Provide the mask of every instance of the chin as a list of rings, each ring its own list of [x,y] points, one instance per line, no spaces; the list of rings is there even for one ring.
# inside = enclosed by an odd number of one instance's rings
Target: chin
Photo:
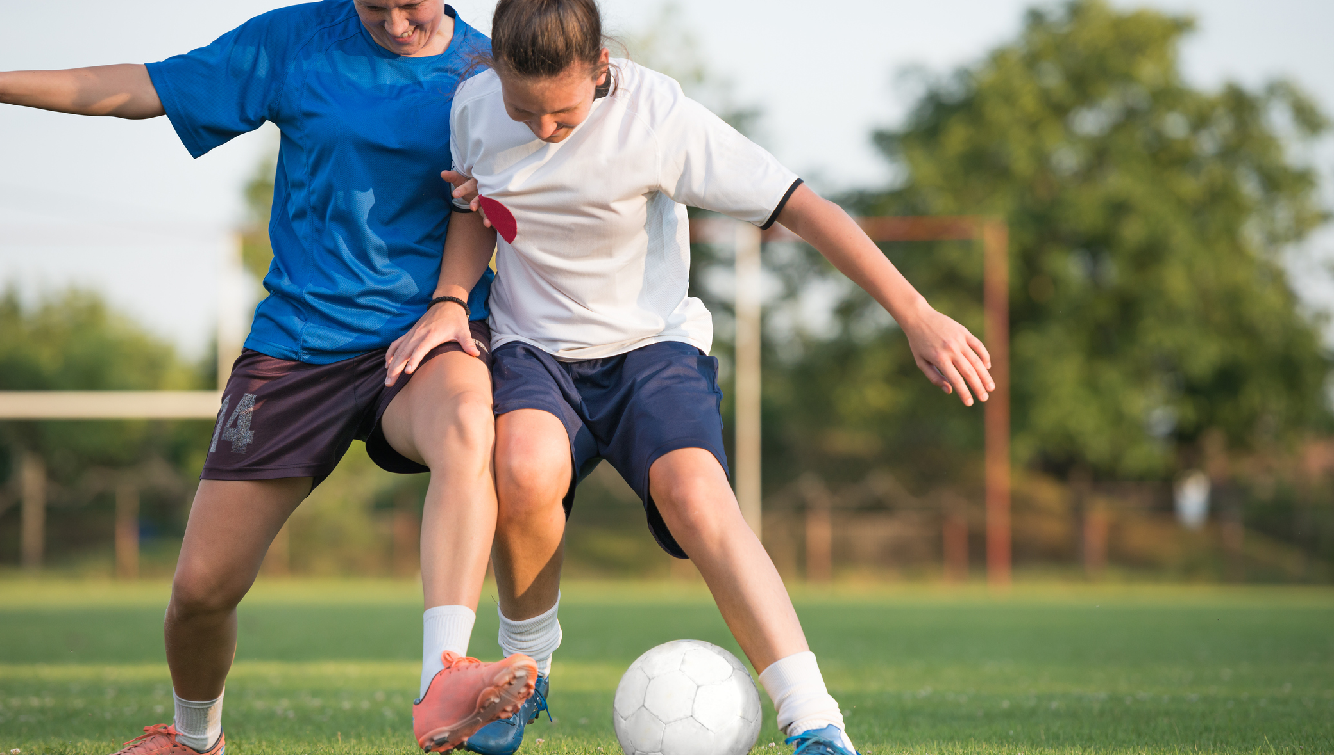
[[[405,43],[393,38],[388,38],[382,46],[395,51],[400,54],[405,55],[409,55],[418,52],[425,47],[425,43],[418,39],[414,38],[411,42]]]

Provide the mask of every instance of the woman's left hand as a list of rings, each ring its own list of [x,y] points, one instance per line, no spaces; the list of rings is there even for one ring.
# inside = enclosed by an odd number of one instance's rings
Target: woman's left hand
[[[922,300],[917,312],[900,324],[908,338],[917,366],[931,382],[947,393],[956,392],[964,405],[973,406],[973,394],[984,402],[995,389],[995,383],[990,374],[991,358],[982,342],[956,321],[940,313]]]

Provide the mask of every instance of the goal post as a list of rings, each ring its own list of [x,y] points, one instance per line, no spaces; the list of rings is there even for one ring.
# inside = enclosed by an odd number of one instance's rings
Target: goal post
[[[241,260],[240,237],[234,233],[226,233],[218,240],[216,252],[218,262],[216,342],[217,390],[155,391],[125,391],[109,390],[87,391],[0,391],[0,420],[181,419],[214,419],[218,411],[221,393],[233,362],[240,353],[247,329],[246,283]]]
[[[987,575],[989,585],[1003,590],[1011,583],[1011,534],[1010,519],[1011,485],[1008,267],[1008,226],[1003,220],[979,216],[923,217],[863,217],[854,219],[875,243],[957,240],[980,243],[983,254],[984,339],[992,359],[991,375],[997,387],[984,404],[984,455]],[[737,326],[735,449],[735,481],[738,500],[745,517],[757,534],[761,533],[760,430],[760,273],[759,252],[761,241],[801,242],[800,238],[778,224],[763,232],[750,225],[726,219],[699,219],[691,222],[691,241],[736,246]]]

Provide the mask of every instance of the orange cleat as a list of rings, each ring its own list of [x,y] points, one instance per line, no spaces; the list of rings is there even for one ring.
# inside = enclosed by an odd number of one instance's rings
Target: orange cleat
[[[444,669],[436,674],[422,699],[413,704],[414,733],[420,746],[427,752],[445,752],[461,746],[467,738],[492,721],[514,715],[523,703],[534,692],[537,671],[535,662],[526,655],[516,654],[494,663],[487,663],[447,651],[442,654]]]
[[[113,755],[224,755],[224,737],[220,735],[217,742],[208,750],[202,753],[177,741],[177,731],[174,726],[165,724],[144,727],[144,734],[125,742],[125,746]]]

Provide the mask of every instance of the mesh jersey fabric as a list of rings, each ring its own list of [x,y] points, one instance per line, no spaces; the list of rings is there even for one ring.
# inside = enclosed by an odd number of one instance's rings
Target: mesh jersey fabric
[[[479,194],[509,210],[497,227],[497,277],[490,304],[493,349],[512,341],[523,341],[564,360],[602,359],[662,341],[686,342],[708,353],[713,335],[711,316],[700,300],[688,294],[690,250],[686,204],[716,211],[759,225],[770,223],[800,179],[768,153],[684,94],[675,80],[626,60],[613,60],[615,82],[607,96],[595,100],[587,118],[562,143],[547,144],[506,114],[498,78],[492,70],[473,76],[458,89],[451,121],[451,142],[457,170],[478,180]]]
[[[263,282],[269,294],[257,307],[246,347],[273,357],[317,364],[332,363],[387,346],[422,316],[437,282],[451,209],[450,187],[438,175],[452,164],[448,141],[451,101],[461,79],[472,73],[474,54],[489,49],[489,40],[445,8],[455,20],[453,38],[443,55],[404,58],[378,46],[361,23],[351,0],[326,0],[274,10],[256,17],[204,47],[148,66],[148,71],[174,129],[190,154],[196,158],[269,120],[281,131],[269,234],[275,257]],[[493,274],[488,270],[470,293],[470,318],[484,319]]]

